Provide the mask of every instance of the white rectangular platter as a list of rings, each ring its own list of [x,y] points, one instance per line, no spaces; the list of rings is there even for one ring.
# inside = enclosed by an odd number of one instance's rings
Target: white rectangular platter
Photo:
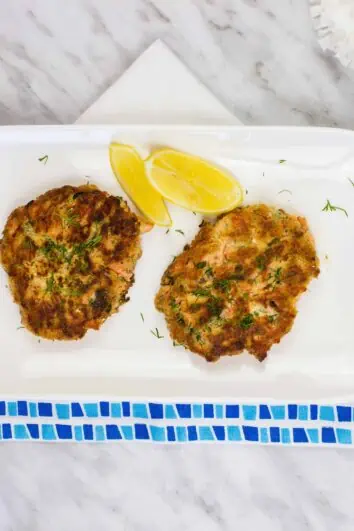
[[[19,312],[8,291],[6,273],[0,271],[0,390],[1,394],[86,396],[109,395],[176,397],[230,397],[239,399],[312,400],[336,400],[354,398],[354,187],[349,179],[354,179],[354,133],[340,130],[307,128],[214,126],[210,127],[141,125],[137,126],[48,126],[4,127],[0,129],[0,225],[2,229],[11,211],[49,189],[66,184],[82,184],[88,181],[115,195],[124,195],[110,169],[108,147],[111,140],[135,145],[144,155],[155,146],[168,146],[204,157],[231,170],[247,191],[246,203],[264,202],[307,217],[314,238],[321,264],[321,273],[297,304],[299,312],[292,331],[270,350],[267,360],[261,364],[247,354],[222,360],[216,364],[210,364],[181,348],[174,348],[168,334],[163,316],[155,310],[153,301],[163,272],[172,259],[197,232],[202,217],[169,205],[175,228],[182,230],[185,235],[157,227],[143,237],[143,255],[136,269],[136,281],[129,294],[131,300],[97,332],[91,331],[78,343],[40,341],[21,327]],[[347,210],[348,218],[342,211],[322,212],[327,199]],[[150,333],[157,327],[164,338],[159,340]],[[37,159],[48,154],[46,165]]]

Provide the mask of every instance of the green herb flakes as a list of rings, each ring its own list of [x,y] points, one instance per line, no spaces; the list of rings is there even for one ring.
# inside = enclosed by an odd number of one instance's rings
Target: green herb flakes
[[[332,205],[328,199],[325,205],[322,210],[323,211],[327,212],[338,211],[336,210],[343,212],[347,218],[348,217],[349,217],[347,212],[346,209],[343,208],[338,206]]]

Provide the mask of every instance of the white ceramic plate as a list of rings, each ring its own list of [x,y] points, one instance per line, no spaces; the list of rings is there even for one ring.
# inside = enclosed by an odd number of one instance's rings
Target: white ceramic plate
[[[2,393],[83,395],[124,394],[131,396],[225,396],[241,398],[298,400],[348,397],[354,388],[351,383],[354,373],[354,332],[352,307],[354,296],[354,188],[348,179],[354,177],[354,133],[331,129],[218,126],[150,126],[86,126],[4,127],[0,129],[0,224],[2,228],[11,211],[51,188],[69,183],[80,184],[87,180],[115,195],[123,195],[112,174],[108,159],[108,145],[112,139],[135,145],[145,154],[153,145],[166,145],[205,157],[230,169],[248,191],[247,203],[265,202],[305,216],[314,235],[321,264],[321,275],[300,299],[299,312],[292,331],[271,349],[267,360],[262,365],[249,355],[223,359],[216,364],[210,364],[181,348],[174,348],[169,338],[163,316],[155,310],[153,302],[162,273],[171,260],[197,232],[201,217],[175,207],[170,206],[175,228],[184,230],[185,237],[174,231],[157,228],[143,237],[143,256],[137,267],[135,284],[129,293],[131,300],[97,332],[91,331],[79,342],[67,343],[40,341],[20,326],[19,311],[8,292],[6,274],[0,271],[0,389]],[[327,199],[348,211],[348,218],[341,212],[322,212]],[[157,326],[164,339],[158,340],[149,332]],[[42,155],[48,155],[47,165],[37,161]],[[145,323],[141,321],[140,313],[144,313]],[[292,192],[278,193],[286,188]]]

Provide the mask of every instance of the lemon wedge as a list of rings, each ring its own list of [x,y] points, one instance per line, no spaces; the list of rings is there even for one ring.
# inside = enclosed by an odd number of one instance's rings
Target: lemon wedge
[[[146,175],[144,162],[137,151],[132,146],[116,143],[112,143],[109,148],[110,163],[114,174],[121,186],[145,217],[156,225],[165,226],[171,226],[172,222],[167,208],[161,195],[152,185]]]
[[[209,162],[198,157],[170,149],[161,149],[152,153],[145,162],[147,176],[158,193],[171,202],[188,209],[206,214],[216,214],[231,210],[241,204],[243,197],[242,187],[231,173],[214,165]]]

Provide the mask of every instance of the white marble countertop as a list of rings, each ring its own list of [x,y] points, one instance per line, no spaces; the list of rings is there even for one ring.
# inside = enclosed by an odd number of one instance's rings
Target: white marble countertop
[[[243,122],[251,124],[294,124],[327,125],[352,128],[354,124],[354,74],[321,52],[311,28],[307,0],[112,0],[18,0],[0,3],[0,124],[71,123],[115,80],[140,53],[158,37],[165,41],[190,68]],[[229,530],[300,531],[305,530],[352,531],[354,524],[352,494],[354,487],[354,453],[348,450],[247,447],[219,445],[160,447],[141,444],[91,445],[9,443],[0,445],[0,531],[112,530],[141,531]]]

